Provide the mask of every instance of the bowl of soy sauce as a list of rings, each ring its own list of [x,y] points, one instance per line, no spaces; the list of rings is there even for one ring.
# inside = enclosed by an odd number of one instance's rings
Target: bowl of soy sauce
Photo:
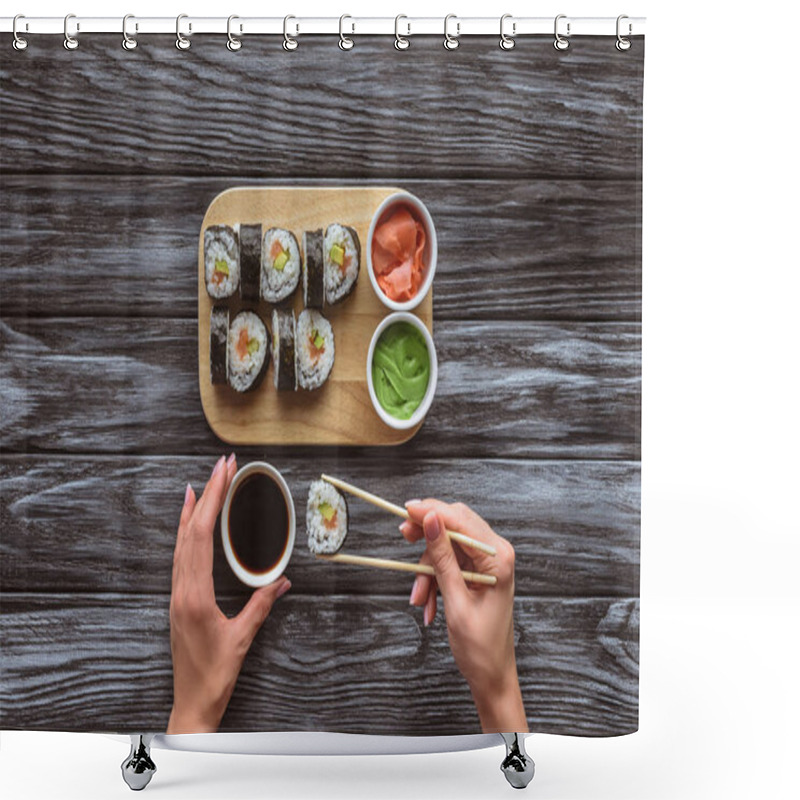
[[[221,527],[223,547],[228,562],[235,575],[248,586],[259,587],[271,584],[281,576],[289,562],[295,542],[296,523],[294,503],[288,485],[278,470],[267,462],[251,462],[239,470],[233,478],[222,510]]]

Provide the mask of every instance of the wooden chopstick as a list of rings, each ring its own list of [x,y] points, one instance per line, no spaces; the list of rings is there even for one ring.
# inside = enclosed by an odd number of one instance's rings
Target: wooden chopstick
[[[435,572],[432,566],[424,564],[412,563],[393,560],[338,553],[331,555],[317,554],[317,558],[329,561],[346,564],[422,574],[434,576]],[[496,576],[462,570],[461,573],[465,581],[487,585],[496,585],[497,581]]]
[[[403,507],[394,504],[375,495],[358,488],[353,485],[324,474],[320,477],[335,487],[360,498],[388,512],[405,519],[411,518],[408,511]],[[452,541],[456,541],[467,547],[484,552],[492,556],[496,556],[496,549],[492,546],[455,531],[446,530],[445,532]]]

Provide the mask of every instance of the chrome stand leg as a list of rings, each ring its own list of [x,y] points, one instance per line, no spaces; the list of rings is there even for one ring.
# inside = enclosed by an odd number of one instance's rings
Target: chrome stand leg
[[[131,735],[131,750],[129,755],[121,765],[123,779],[132,790],[137,791],[144,789],[149,783],[156,770],[156,766],[150,756],[150,746],[155,734],[143,734],[141,735]]]
[[[527,755],[524,745],[524,735],[515,733],[502,733],[506,748],[506,756],[501,765],[501,769],[510,785],[518,789],[524,789],[534,777],[535,767],[533,760]]]

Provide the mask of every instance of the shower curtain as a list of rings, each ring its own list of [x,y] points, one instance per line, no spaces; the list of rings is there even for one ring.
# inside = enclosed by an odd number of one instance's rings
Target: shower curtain
[[[494,37],[471,37],[450,51],[435,37],[419,37],[402,53],[385,37],[363,36],[345,53],[328,37],[307,37],[290,53],[269,37],[250,37],[235,54],[211,36],[180,52],[173,37],[153,35],[128,52],[113,35],[87,35],[69,52],[58,37],[37,37],[25,51],[0,47],[2,262],[0,297],[0,517],[2,521],[0,727],[8,729],[122,732],[167,730],[175,702],[176,544],[182,512],[200,497],[218,458],[235,451],[238,468],[256,460],[274,465],[291,490],[297,517],[296,542],[285,573],[292,585],[257,626],[217,725],[219,731],[313,731],[412,736],[471,734],[492,728],[505,678],[514,671],[530,731],[591,736],[622,735],[638,728],[641,331],[641,175],[643,40],[621,53],[609,37],[583,37],[561,52],[545,37],[530,37],[503,51]],[[312,249],[302,234],[337,223],[358,230],[361,270],[352,295],[321,314],[332,322],[337,352],[325,387],[277,393],[271,364],[262,384],[248,396],[209,382],[209,308],[222,303],[228,326],[239,307],[211,299],[205,279],[208,228],[218,223],[237,231],[254,224],[263,264],[265,232],[276,222],[294,233],[301,255]],[[308,487],[325,472],[398,504],[426,497],[468,507],[514,554],[513,571],[501,574],[512,628],[512,665],[483,676],[473,662],[496,630],[469,631],[441,584],[434,615],[428,578],[423,606],[410,604],[414,574],[319,560],[307,548]],[[431,330],[438,364],[436,391],[421,428],[397,433],[369,403],[363,354],[378,324],[388,314],[370,280],[369,224],[381,200],[393,192],[411,193],[430,214],[438,245],[435,275],[425,301],[411,312]],[[421,516],[409,543],[389,512],[349,495],[346,552],[415,564],[436,542]],[[244,609],[253,591],[236,577],[226,558],[218,522],[208,548],[214,600],[227,620]],[[322,404],[344,385],[358,407],[345,436]],[[250,305],[275,337],[273,306],[262,297]],[[500,588],[464,584],[467,597],[485,599]],[[288,245],[270,253],[270,267],[291,255]],[[211,270],[221,281],[230,265],[218,256]],[[302,286],[294,296],[299,326]]]

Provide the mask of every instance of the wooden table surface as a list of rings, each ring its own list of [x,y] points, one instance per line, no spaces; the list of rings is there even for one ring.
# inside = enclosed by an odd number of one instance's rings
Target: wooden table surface
[[[116,732],[164,731],[172,700],[168,617],[172,551],[186,481],[200,487],[225,446],[211,433],[201,410],[197,376],[197,238],[203,214],[214,196],[229,186],[398,184],[420,196],[436,221],[439,245],[433,325],[440,366],[438,393],[424,426],[410,442],[395,448],[237,447],[238,462],[267,459],[284,472],[303,512],[308,481],[324,470],[398,501],[421,494],[468,502],[514,545],[517,555],[515,619],[517,662],[532,731],[604,736],[636,730],[638,710],[641,334],[641,163],[643,42],[620,54],[609,38],[582,38],[558,54],[547,37],[522,40],[513,51],[501,52],[494,37],[470,39],[449,53],[438,38],[414,38],[409,52],[398,53],[387,38],[357,37],[355,49],[343,54],[332,37],[304,37],[297,51],[287,54],[273,37],[250,37],[235,55],[211,36],[178,53],[170,36],[152,36],[127,53],[116,36],[82,36],[78,50],[67,53],[58,37],[34,37],[24,53],[0,46],[1,215],[0,222],[0,436],[1,614],[0,727]],[[300,545],[288,569],[294,589],[275,606],[246,661],[221,730],[307,730],[416,735],[479,732],[479,722],[466,685],[452,659],[441,613],[429,629],[408,602],[410,576],[316,563]],[[420,550],[403,542],[391,517],[353,502],[352,550],[411,560]],[[217,538],[214,571],[219,603],[232,614],[249,596],[228,569]]]

